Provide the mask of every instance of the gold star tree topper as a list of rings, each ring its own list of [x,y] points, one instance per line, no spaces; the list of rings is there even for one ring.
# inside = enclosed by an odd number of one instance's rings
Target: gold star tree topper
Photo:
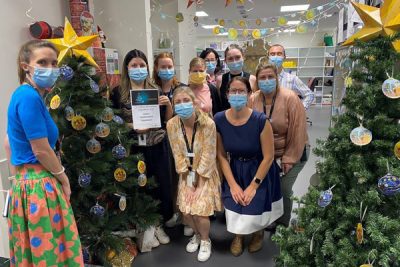
[[[370,6],[354,2],[351,2],[357,12],[364,23],[364,27],[356,33],[343,43],[344,46],[350,45],[354,44],[355,40],[358,39],[362,41],[367,41],[375,38],[379,36],[379,35],[388,36],[392,35],[400,30],[400,0],[385,0],[380,8]],[[400,53],[400,39],[392,43],[396,51]]]
[[[92,57],[86,50],[88,48],[92,45],[93,41],[98,37],[98,35],[84,36],[78,37],[76,33],[71,24],[67,18],[65,18],[64,37],[57,39],[48,39],[48,41],[54,44],[56,48],[59,52],[58,61],[60,65],[64,58],[70,56],[74,55],[78,57],[82,56],[86,58],[87,63],[96,67],[99,68],[99,67]]]

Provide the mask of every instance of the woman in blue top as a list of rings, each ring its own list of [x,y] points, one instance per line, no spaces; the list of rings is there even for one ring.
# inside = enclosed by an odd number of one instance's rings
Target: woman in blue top
[[[13,94],[8,109],[8,122],[6,142],[5,146],[12,165],[15,166],[15,180],[11,189],[8,221],[9,227],[10,260],[11,266],[83,266],[83,261],[79,236],[69,199],[71,192],[69,181],[64,168],[59,161],[53,149],[58,138],[58,130],[43,101],[43,96],[48,89],[53,87],[59,75],[59,70],[57,66],[57,50],[53,45],[44,41],[34,40],[28,42],[20,48],[18,60],[18,70],[20,85]]]
[[[228,231],[236,234],[231,245],[231,253],[235,256],[239,256],[243,251],[243,235],[253,234],[249,247],[249,252],[255,252],[262,249],[264,228],[280,217],[283,213],[283,204],[279,179],[279,168],[274,161],[274,142],[272,128],[265,114],[254,111],[246,106],[251,89],[248,79],[241,77],[234,77],[228,85],[227,98],[231,107],[227,110],[216,114],[214,118],[218,134],[217,139],[218,159],[225,178],[222,187],[222,198],[224,203],[227,226]]]

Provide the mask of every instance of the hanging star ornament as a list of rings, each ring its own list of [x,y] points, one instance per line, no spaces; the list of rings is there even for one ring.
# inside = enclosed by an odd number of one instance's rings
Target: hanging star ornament
[[[370,6],[353,2],[351,2],[357,12],[364,23],[364,27],[344,42],[343,45],[345,46],[354,44],[355,40],[358,39],[362,41],[367,41],[375,38],[379,36],[379,35],[388,36],[392,35],[400,30],[400,0],[385,0],[380,8]],[[395,41],[391,43],[397,52],[400,52],[400,40]]]
[[[65,20],[64,34],[63,38],[55,39],[48,39],[47,41],[53,43],[59,52],[58,61],[59,65],[64,59],[66,57],[74,55],[77,57],[83,56],[82,57],[86,58],[87,63],[96,67],[99,68],[99,67],[92,57],[86,50],[86,49],[90,47],[94,41],[99,35],[84,36],[78,37],[71,24],[66,17]]]

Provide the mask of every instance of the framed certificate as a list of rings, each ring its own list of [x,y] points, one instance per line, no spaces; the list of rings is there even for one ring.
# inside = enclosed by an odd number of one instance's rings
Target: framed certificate
[[[161,122],[159,105],[158,103],[159,93],[158,89],[143,89],[141,90],[132,90],[130,91],[132,110],[133,125],[134,129],[161,128]]]

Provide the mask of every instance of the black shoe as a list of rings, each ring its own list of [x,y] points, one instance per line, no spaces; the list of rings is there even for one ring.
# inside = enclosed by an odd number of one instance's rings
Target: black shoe
[[[272,234],[276,232],[276,228],[278,224],[274,222],[274,223],[271,224],[264,229],[264,230],[272,233]]]

